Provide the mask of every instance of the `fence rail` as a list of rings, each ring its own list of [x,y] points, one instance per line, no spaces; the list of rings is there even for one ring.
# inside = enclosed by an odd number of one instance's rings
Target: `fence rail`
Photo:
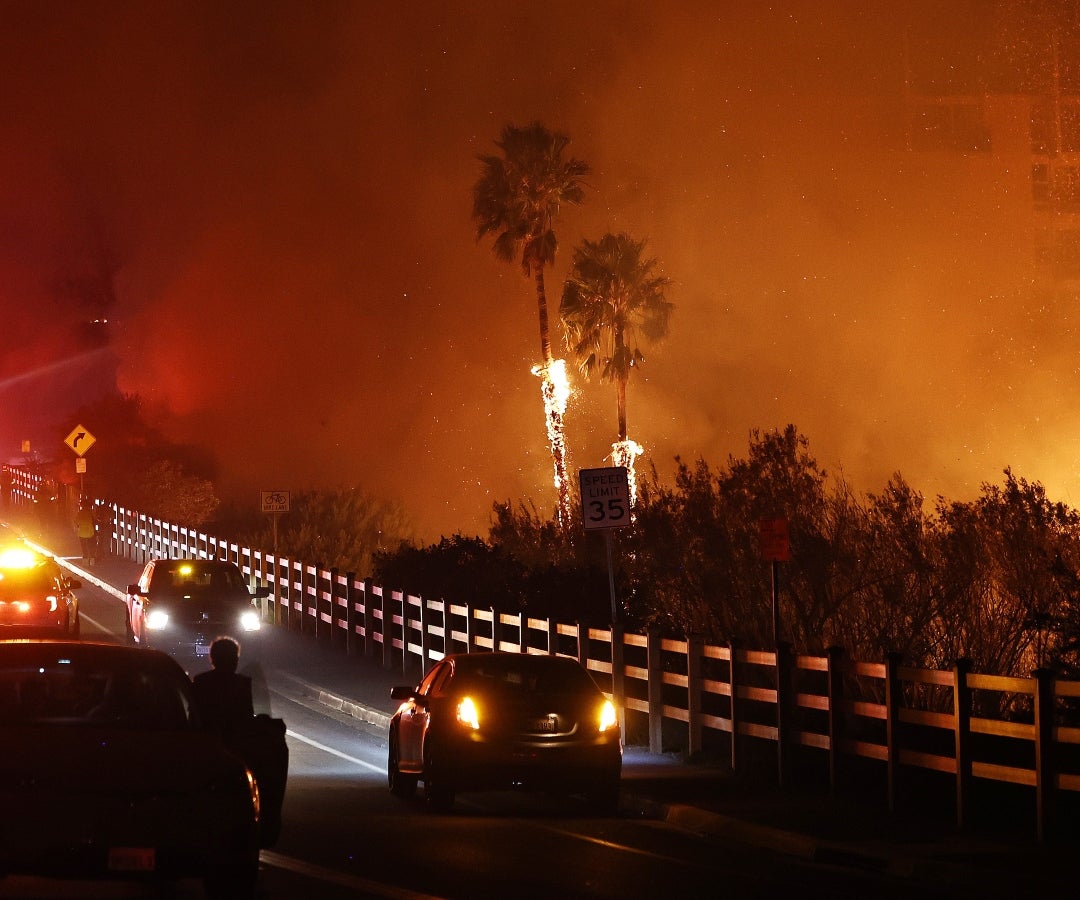
[[[949,776],[955,791],[956,822],[962,828],[970,815],[973,784],[982,780],[1029,788],[1039,840],[1055,827],[1055,808],[1065,795],[1080,795],[1080,684],[1041,670],[1026,678],[973,673],[965,659],[946,671],[912,668],[893,656],[881,663],[851,660],[838,648],[821,657],[795,654],[788,644],[769,650],[706,644],[698,638],[675,639],[653,632],[638,635],[615,626],[597,627],[424,598],[374,584],[370,579],[266,553],[113,505],[110,551],[138,563],[159,557],[225,558],[237,564],[250,579],[273,589],[263,613],[268,621],[319,640],[345,654],[378,658],[386,669],[421,672],[448,653],[495,650],[556,654],[577,658],[622,706],[628,737],[658,753],[675,745],[690,754],[720,748],[737,770],[765,748],[775,755],[779,783],[791,782],[795,753],[812,753],[825,760],[830,787],[838,787],[857,758],[881,764],[890,810],[902,803],[898,783],[903,770],[920,769]],[[32,504],[36,485],[29,473],[11,468],[11,501]]]

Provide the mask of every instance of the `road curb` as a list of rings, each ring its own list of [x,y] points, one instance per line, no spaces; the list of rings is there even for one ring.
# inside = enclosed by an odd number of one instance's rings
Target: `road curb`
[[[746,821],[719,813],[710,812],[687,804],[667,804],[660,809],[661,817],[668,825],[708,838],[726,838],[808,860],[818,859],[820,842],[804,835]]]
[[[388,729],[391,716],[382,711],[348,699],[326,690],[319,686],[291,674],[282,672],[277,675],[298,685],[307,695],[317,700],[319,704],[356,720],[373,733],[385,737]]]

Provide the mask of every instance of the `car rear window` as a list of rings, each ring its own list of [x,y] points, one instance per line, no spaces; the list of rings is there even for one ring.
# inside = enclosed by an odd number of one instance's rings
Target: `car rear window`
[[[23,570],[7,570],[0,572],[0,599],[14,599],[21,595],[29,592],[37,594],[55,592],[56,588],[55,578],[51,572],[42,567]]]
[[[513,659],[493,658],[489,661],[471,667],[461,674],[461,681],[467,685],[474,685],[504,692],[521,694],[530,693],[577,693],[596,690],[594,682],[585,670],[571,660],[539,656],[534,658]]]
[[[0,725],[32,724],[36,723],[105,724],[151,730],[173,730],[187,728],[190,723],[190,702],[179,682],[155,672],[118,670],[63,665],[50,668],[43,667],[0,670]]]

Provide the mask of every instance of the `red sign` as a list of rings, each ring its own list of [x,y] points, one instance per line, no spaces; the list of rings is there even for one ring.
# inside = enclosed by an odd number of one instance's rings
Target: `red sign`
[[[761,519],[759,525],[759,534],[761,553],[764,560],[769,561],[789,561],[791,557],[789,529],[787,519]]]

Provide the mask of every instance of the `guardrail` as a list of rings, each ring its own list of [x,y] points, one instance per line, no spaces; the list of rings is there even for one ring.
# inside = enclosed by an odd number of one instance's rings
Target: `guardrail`
[[[835,648],[825,656],[797,655],[789,645],[763,650],[631,632],[610,625],[597,627],[424,598],[374,584],[370,579],[266,553],[113,505],[111,531],[107,536],[112,553],[140,563],[159,557],[225,558],[237,564],[248,577],[274,589],[263,613],[269,622],[310,636],[343,653],[378,658],[386,669],[423,670],[448,653],[494,649],[575,656],[625,709],[627,737],[657,753],[674,744],[692,754],[706,750],[727,754],[733,769],[739,770],[768,746],[775,755],[779,784],[791,782],[795,755],[811,753],[825,760],[830,786],[840,787],[858,759],[881,763],[890,811],[902,805],[901,772],[914,769],[944,774],[954,786],[957,826],[966,825],[976,781],[1022,786],[1030,790],[1038,839],[1053,830],[1060,800],[1080,795],[1080,682],[1064,680],[1045,670],[1022,678],[973,673],[965,659],[946,671],[912,668],[893,656],[883,662],[856,662]],[[11,500],[18,504],[32,502],[33,484],[15,478]]]

